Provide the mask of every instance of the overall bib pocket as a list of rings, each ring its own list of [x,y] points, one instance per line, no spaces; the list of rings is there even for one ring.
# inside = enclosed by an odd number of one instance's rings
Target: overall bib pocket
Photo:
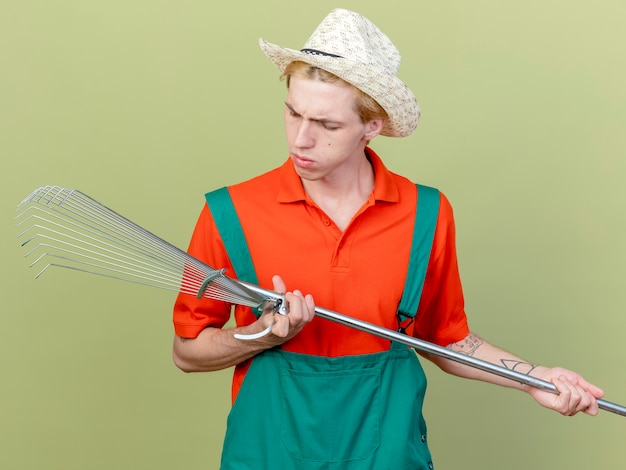
[[[350,358],[335,358],[330,360],[332,365],[326,370],[318,364],[291,361],[281,367],[282,397],[281,424],[280,435],[283,443],[292,458],[299,460],[337,462],[364,459],[370,456],[380,446],[380,403],[381,365],[364,362],[357,363]],[[342,364],[341,359],[348,359],[347,364]]]

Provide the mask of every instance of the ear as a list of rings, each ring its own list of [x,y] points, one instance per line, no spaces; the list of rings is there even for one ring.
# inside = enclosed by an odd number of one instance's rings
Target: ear
[[[384,125],[384,119],[374,119],[366,123],[366,127],[364,137],[368,142],[381,133]]]

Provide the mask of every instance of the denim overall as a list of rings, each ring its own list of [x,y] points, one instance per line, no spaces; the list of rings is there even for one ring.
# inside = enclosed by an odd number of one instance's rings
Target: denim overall
[[[377,353],[338,357],[315,356],[290,352],[275,348],[257,355],[252,362],[228,418],[220,470],[413,470],[432,469],[433,465],[426,440],[426,426],[421,412],[426,388],[426,377],[415,352],[402,344],[391,342],[390,350]],[[431,249],[439,208],[439,192],[434,188],[418,185],[419,193],[409,267],[402,297],[397,314],[400,325],[410,322],[418,307]],[[258,283],[241,226],[227,189],[223,188],[206,194],[207,201],[238,278],[251,283]]]

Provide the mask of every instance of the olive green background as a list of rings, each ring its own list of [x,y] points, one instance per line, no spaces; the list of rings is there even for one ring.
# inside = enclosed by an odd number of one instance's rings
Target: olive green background
[[[422,120],[414,136],[404,139],[377,138],[373,144],[392,170],[445,191],[455,207],[460,265],[472,329],[533,362],[571,367],[606,389],[607,399],[626,405],[625,353],[623,343],[626,280],[626,187],[626,64],[624,23],[626,4],[622,0],[430,1],[341,2],[144,0],[74,1],[0,0],[0,172],[2,313],[0,317],[0,469],[216,469],[229,402],[229,372],[189,375],[176,370],[171,360],[173,294],[60,269],[35,280],[19,246],[14,220],[16,204],[34,189],[48,184],[77,188],[176,245],[185,248],[206,191],[247,178],[280,164],[286,156],[282,122],[284,85],[257,46],[257,37],[298,49],[332,6],[358,9],[385,30],[403,53],[400,75],[415,92],[422,106]],[[626,419],[611,413],[566,418],[540,407],[522,393],[450,377],[426,365],[431,385],[425,409],[436,466],[441,469],[623,469],[625,464]]]

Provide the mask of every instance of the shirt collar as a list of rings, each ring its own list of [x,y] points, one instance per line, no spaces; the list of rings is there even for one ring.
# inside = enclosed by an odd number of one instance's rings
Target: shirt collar
[[[375,176],[374,198],[376,201],[399,202],[399,191],[393,175],[384,164],[381,159],[371,148],[367,147],[365,151],[372,165]],[[300,177],[297,174],[290,158],[279,168],[280,174],[280,186],[277,198],[278,202],[283,203],[289,203],[303,201],[307,199]]]

